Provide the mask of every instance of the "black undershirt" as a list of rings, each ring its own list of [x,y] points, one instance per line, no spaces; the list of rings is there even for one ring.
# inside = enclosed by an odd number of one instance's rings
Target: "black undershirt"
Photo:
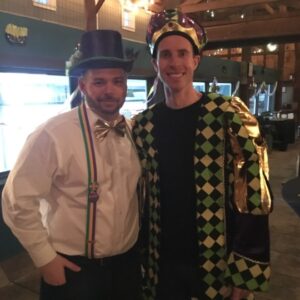
[[[183,262],[192,263],[196,261],[197,253],[196,222],[196,198],[194,174],[194,164],[193,160],[196,124],[201,104],[201,100],[187,107],[180,109],[173,109],[169,108],[163,103],[158,104],[154,118],[154,135],[158,152],[160,184],[161,220],[162,224],[161,255],[164,260],[175,260]]]

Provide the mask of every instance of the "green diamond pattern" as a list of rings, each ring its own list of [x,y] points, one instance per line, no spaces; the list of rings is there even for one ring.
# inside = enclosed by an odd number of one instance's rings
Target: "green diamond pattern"
[[[195,180],[197,196],[197,230],[199,250],[199,273],[203,275],[207,298],[213,300],[224,300],[224,285],[228,283],[244,288],[253,289],[259,291],[264,291],[268,289],[268,282],[269,266],[246,260],[231,253],[229,258],[226,257],[224,230],[224,216],[223,212],[224,204],[223,168],[224,161],[218,158],[223,157],[224,147],[223,117],[227,119],[229,125],[237,137],[247,163],[247,178],[249,182],[258,175],[258,164],[255,158],[255,148],[250,140],[239,116],[229,104],[231,97],[221,97],[216,94],[209,94],[203,106],[198,122],[195,140],[195,157],[194,161],[195,171]],[[158,280],[159,267],[158,267],[160,227],[158,178],[157,173],[158,163],[154,148],[153,125],[151,121],[155,106],[136,116],[137,123],[133,129],[133,138],[141,149],[139,154],[142,160],[146,158],[150,181],[149,220],[149,232],[148,265],[145,266],[147,275],[145,296],[143,300],[155,300],[156,291],[155,286]],[[259,205],[260,187],[257,183],[252,186],[248,186],[248,199],[250,212],[260,211]],[[228,179],[229,183],[228,192],[232,195],[234,178],[231,173]],[[232,167],[233,156],[229,154],[227,158],[227,164]]]
[[[214,149],[213,145],[210,145],[212,144],[208,142],[210,141],[206,141],[200,146],[203,151],[208,154],[208,153]]]
[[[219,290],[223,283],[222,275],[224,270],[219,268],[219,262],[223,259],[225,251],[219,251],[224,248],[225,244],[219,245],[216,240],[224,240],[223,214],[214,214],[218,211],[219,206],[215,201],[223,202],[222,193],[216,189],[222,182],[223,178],[222,165],[222,160],[219,161],[215,159],[221,156],[223,152],[223,125],[219,116],[224,112],[218,106],[224,104],[224,100],[219,103],[211,102],[204,106],[198,126],[199,130],[196,136],[196,144],[201,146],[196,148],[199,160],[195,166],[196,170],[202,170],[202,172],[196,172],[195,177],[198,194],[197,200],[198,222],[197,226],[200,250],[203,255],[200,261],[200,268],[205,276],[204,281],[207,285],[207,294],[211,295],[211,299],[222,299]],[[202,164],[201,159],[205,158],[205,165]],[[211,130],[206,130],[211,126]]]
[[[229,258],[228,263],[228,267],[225,274],[225,280],[233,284],[238,287],[243,289],[247,289],[255,291],[267,291],[269,288],[269,284],[270,266],[267,264],[259,264],[253,261],[251,261],[232,253]]]
[[[254,176],[258,176],[259,174],[259,169],[257,164],[254,165],[253,163],[248,169],[249,172]]]

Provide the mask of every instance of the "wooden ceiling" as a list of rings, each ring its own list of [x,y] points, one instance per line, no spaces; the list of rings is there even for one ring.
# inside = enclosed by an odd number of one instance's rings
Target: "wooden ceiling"
[[[150,6],[150,10],[154,12],[162,11],[163,9],[176,7],[191,17],[198,23],[205,27],[209,41],[206,49],[211,49],[235,47],[266,44],[271,42],[276,43],[281,43],[300,42],[300,0],[180,0],[154,0],[154,3]]]

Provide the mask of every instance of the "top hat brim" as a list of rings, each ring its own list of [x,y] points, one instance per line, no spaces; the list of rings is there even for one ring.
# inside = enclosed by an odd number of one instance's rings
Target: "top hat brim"
[[[105,57],[97,56],[99,57],[94,57],[82,60],[77,64],[73,66],[70,67],[69,72],[69,76],[78,76],[82,75],[85,71],[89,69],[106,68],[119,68],[123,69],[127,72],[130,72],[133,66],[133,60],[123,59],[112,57]]]

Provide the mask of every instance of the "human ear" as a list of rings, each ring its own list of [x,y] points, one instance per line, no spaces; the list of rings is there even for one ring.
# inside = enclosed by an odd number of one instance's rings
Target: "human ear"
[[[79,88],[83,94],[84,92],[85,94],[85,82],[83,77],[80,77],[78,81],[78,84]]]
[[[195,71],[198,66],[200,62],[200,59],[201,61],[200,55],[194,55],[193,59],[194,61],[194,69]]]
[[[157,71],[158,73],[157,59],[152,58],[151,61],[153,67],[156,73]]]

